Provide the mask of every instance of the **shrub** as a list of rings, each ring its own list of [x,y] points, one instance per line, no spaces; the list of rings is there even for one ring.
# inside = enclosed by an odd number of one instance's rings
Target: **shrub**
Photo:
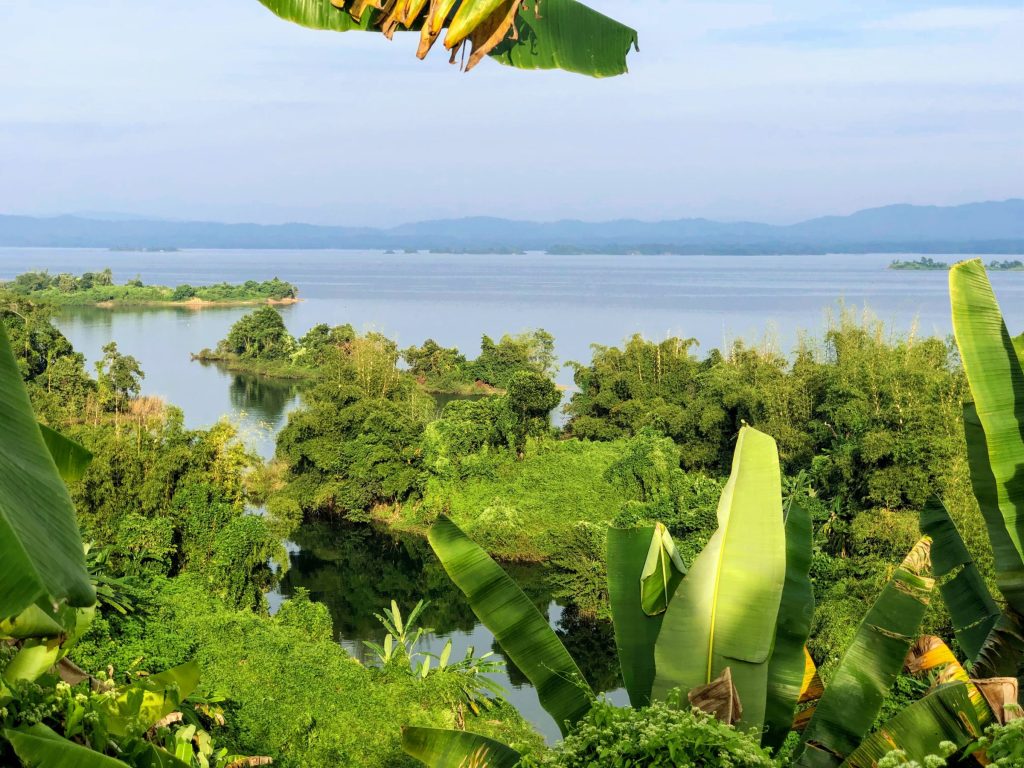
[[[671,703],[658,703],[644,709],[618,708],[605,701],[598,702],[572,733],[556,747],[539,756],[527,757],[521,763],[522,768],[619,768],[623,766],[643,766],[651,768],[770,768],[775,764],[754,737],[721,723],[703,712],[675,706]]]

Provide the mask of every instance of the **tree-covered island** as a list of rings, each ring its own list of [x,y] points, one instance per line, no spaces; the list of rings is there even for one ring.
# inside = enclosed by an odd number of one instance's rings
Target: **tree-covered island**
[[[212,305],[290,304],[298,301],[298,290],[293,284],[274,278],[260,282],[251,279],[241,284],[220,283],[205,285],[182,284],[174,287],[144,284],[137,276],[122,284],[116,284],[110,268],[97,272],[86,272],[79,276],[67,273],[51,274],[47,271],[26,272],[0,285],[6,291],[14,295],[61,306],[137,307],[169,305],[196,308]]]

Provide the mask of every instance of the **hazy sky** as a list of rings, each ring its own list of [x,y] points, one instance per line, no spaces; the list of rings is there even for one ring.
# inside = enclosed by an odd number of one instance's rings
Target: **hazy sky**
[[[592,0],[591,5],[639,29],[641,51],[630,55],[630,74],[602,81],[559,72],[521,72],[488,61],[462,75],[439,49],[423,64],[414,57],[415,37],[315,32],[282,22],[253,0],[91,0],[63,3],[0,0],[0,212],[42,214],[97,211],[236,221],[382,224],[434,217],[484,214],[516,218],[749,218],[780,222],[895,202],[947,204],[1024,195],[1024,2],[987,0],[782,0],[771,2],[656,0]]]

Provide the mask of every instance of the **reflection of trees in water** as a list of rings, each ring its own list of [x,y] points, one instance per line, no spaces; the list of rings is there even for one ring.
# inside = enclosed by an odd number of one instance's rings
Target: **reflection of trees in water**
[[[279,422],[288,406],[297,394],[297,388],[294,383],[270,380],[266,378],[249,375],[239,374],[233,376],[229,389],[230,402],[235,410],[253,413],[264,421],[274,424]]]
[[[422,623],[439,633],[470,632],[480,625],[463,595],[451,582],[424,538],[392,535],[369,526],[340,522],[319,521],[303,524],[291,538],[301,550],[291,555],[290,568],[279,586],[283,596],[291,596],[299,586],[309,590],[311,598],[329,607],[336,633],[342,640],[383,642],[384,631],[373,614],[382,612],[393,598],[406,614],[420,598],[431,602]],[[611,623],[589,620],[570,607],[563,611],[557,632],[595,690],[604,692],[621,686]],[[534,565],[506,564],[506,570],[544,615],[550,617],[551,597],[544,568]],[[521,672],[509,661],[506,671],[513,686],[529,684]],[[357,651],[361,644],[353,643],[349,649]],[[502,653],[496,642],[492,649]],[[478,655],[488,649],[477,648]]]

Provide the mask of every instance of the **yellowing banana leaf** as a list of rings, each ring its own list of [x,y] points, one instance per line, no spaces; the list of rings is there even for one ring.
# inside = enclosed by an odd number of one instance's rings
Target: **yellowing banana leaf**
[[[552,715],[564,735],[591,707],[593,695],[580,670],[544,617],[516,584],[492,558],[469,538],[447,517],[442,516],[432,527],[428,536],[430,544],[451,579],[466,596],[476,616],[494,635],[504,652],[536,688],[541,705]]]
[[[939,584],[939,590],[950,613],[957,640],[972,665],[979,658],[986,641],[1003,614],[990,594],[982,576],[966,547],[955,524],[941,501],[933,496],[928,502],[921,515],[921,532],[932,539],[931,557],[934,577],[941,579],[956,571],[954,577]]]
[[[991,468],[985,434],[974,403],[964,404],[963,413],[966,445],[972,488],[985,522],[993,552],[996,582],[1007,603],[1018,613],[1024,612],[1024,560],[1012,541],[1000,508],[996,481]]]
[[[654,560],[658,565],[650,577],[648,596],[650,601],[668,605],[683,575],[679,570],[682,561],[664,552],[667,545],[676,550],[668,532],[660,523],[656,526],[623,529],[609,528],[607,540],[607,564],[610,605],[621,672],[632,706],[638,708],[649,705],[655,673],[654,647],[663,622],[663,610],[652,616],[643,609],[643,575],[651,561],[651,552],[655,554]]]
[[[2,679],[9,684],[19,681],[34,681],[43,675],[65,656],[90,627],[95,617],[95,606],[76,610],[68,622],[70,628],[56,636],[26,640],[3,669]]]
[[[724,489],[718,507],[718,529],[692,565],[667,610],[655,649],[656,673],[652,696],[661,700],[674,688],[688,691],[711,683],[729,667],[743,706],[742,727],[760,729],[764,719],[768,678],[768,667],[786,574],[786,549],[777,448],[774,439],[752,428],[744,426],[739,433],[730,477]]]
[[[798,504],[792,504],[787,515],[785,527],[786,545],[786,577],[779,610],[774,645],[768,668],[768,683],[765,713],[766,729],[761,741],[764,745],[776,749],[785,741],[793,723],[795,709],[804,687],[807,655],[805,647],[810,631],[814,608],[814,597],[809,575],[812,552],[812,525],[810,515]]]
[[[1021,483],[1020,469],[1024,462],[1024,372],[1004,322],[997,302],[980,259],[955,264],[950,270],[949,281],[954,333],[985,439],[990,468],[995,482],[996,502],[1007,534],[1019,558],[1024,558],[1024,488]],[[1008,602],[1016,607],[1021,595],[1004,594]]]
[[[133,733],[142,733],[179,706],[197,687],[201,671],[195,660],[133,683],[120,692],[117,698],[109,702],[106,713],[108,729],[114,736],[124,736]]]
[[[96,598],[86,569],[83,548],[71,499],[41,434],[5,332],[0,328],[0,620],[13,617],[44,598],[53,604],[65,601],[76,608],[92,605]]]
[[[48,609],[43,608],[47,603],[43,603],[30,606],[15,617],[0,622],[0,640],[55,637],[63,633],[66,629],[60,621],[60,617]]]
[[[444,27],[450,25],[446,45],[454,49],[468,39],[473,44],[475,60],[471,59],[469,68],[485,53],[505,65],[523,69],[558,69],[598,77],[624,74],[627,70],[626,59],[630,49],[637,48],[636,31],[574,0],[466,0],[460,4],[453,0],[431,0],[428,14],[422,16],[423,3],[416,3],[416,17],[405,16],[401,21],[405,28],[422,31],[417,55],[423,59]],[[389,37],[397,30],[399,20],[388,11],[378,11],[365,0],[333,3],[329,0],[259,0],[263,5],[280,17],[308,28],[341,32],[353,30],[376,30]]]
[[[495,740],[466,731],[413,727],[407,726],[402,728],[402,747],[405,752],[431,768],[512,768],[517,765],[520,759],[519,753]]]
[[[923,538],[913,549],[891,578],[862,622],[827,686],[804,733],[805,749],[794,764],[800,768],[825,765],[837,766],[859,746],[876,718],[884,698],[898,676],[924,615],[934,583],[933,579],[923,575],[929,571],[929,539]]]
[[[992,721],[987,705],[976,706],[972,703],[967,684],[953,683],[939,688],[907,707],[891,719],[877,732],[868,737],[842,764],[845,768],[875,768],[882,757],[890,751],[898,749],[906,753],[908,759],[923,762],[926,756],[940,753],[940,743],[947,740],[962,749],[981,736],[986,725]]]
[[[39,428],[46,445],[62,479],[67,483],[81,479],[93,457],[92,453],[83,446],[52,429],[40,423]]]
[[[127,764],[94,751],[65,739],[43,724],[4,730],[4,735],[24,765],[36,768],[127,768]]]

